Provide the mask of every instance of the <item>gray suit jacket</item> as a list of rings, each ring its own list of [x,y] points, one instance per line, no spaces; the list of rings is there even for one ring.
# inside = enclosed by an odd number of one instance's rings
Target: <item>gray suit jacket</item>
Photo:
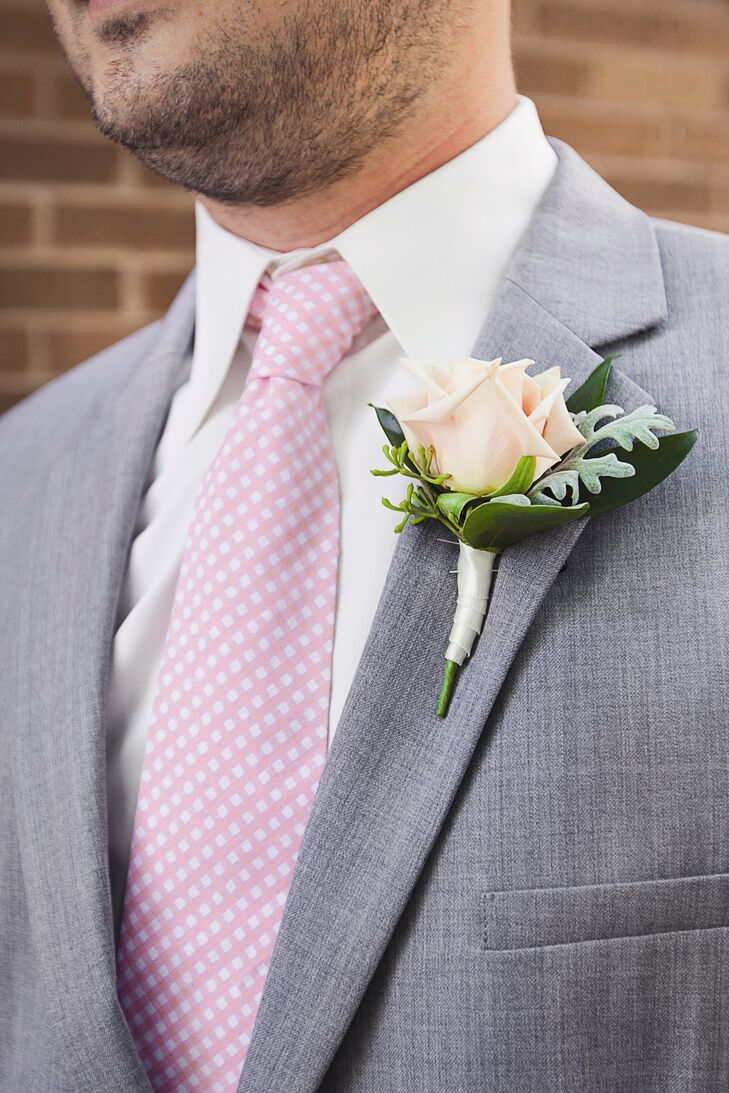
[[[447,720],[433,717],[434,699],[455,598],[452,551],[434,526],[409,529],[400,542],[310,817],[239,1093],[708,1093],[729,1088],[729,812],[727,478],[729,319],[729,244],[724,237],[652,220],[623,201],[570,150],[555,141],[560,167],[522,243],[473,352],[559,364],[578,384],[607,352],[622,352],[608,396],[628,409],[648,401],[702,435],[691,457],[665,485],[619,512],[514,546],[501,559],[485,632],[464,672]],[[105,818],[103,700],[120,585],[150,462],[175,388],[183,381],[193,322],[193,287],[187,283],[166,318],[46,386],[0,419],[0,1089],[5,1093],[150,1093],[116,998]]]

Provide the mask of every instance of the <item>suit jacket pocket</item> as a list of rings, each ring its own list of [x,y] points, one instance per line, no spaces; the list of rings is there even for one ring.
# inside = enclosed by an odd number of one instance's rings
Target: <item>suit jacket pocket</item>
[[[486,893],[483,903],[483,929],[484,949],[494,951],[515,950],[672,932],[729,926],[729,873],[702,876],[599,885],[493,892]]]

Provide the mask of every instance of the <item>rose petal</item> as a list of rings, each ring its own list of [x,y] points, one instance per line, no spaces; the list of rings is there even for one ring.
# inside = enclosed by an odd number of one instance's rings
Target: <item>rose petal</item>
[[[415,435],[405,422],[408,416],[427,405],[428,396],[424,390],[401,395],[390,399],[386,402],[386,406],[396,417],[410,449],[417,449],[418,444]]]
[[[530,418],[556,453],[561,456],[578,444],[583,443],[584,439],[572,420],[563,398],[563,393],[569,384],[569,379],[559,379],[559,368],[553,368],[534,378],[546,394],[530,415]],[[541,475],[552,464],[548,464],[539,471]]]
[[[522,394],[522,406],[528,417],[540,402],[543,396],[543,390],[529,374],[525,373],[524,378]]]
[[[484,361],[473,358],[457,358],[448,363],[451,371],[451,383],[448,391],[454,391],[478,376],[482,379],[487,378],[497,372],[501,363],[501,358],[490,361]]]
[[[544,440],[499,379],[499,371],[475,384],[467,384],[437,405],[432,405],[408,416],[407,425],[426,449],[431,446],[435,449],[438,473],[449,473],[448,488],[481,494],[498,488],[509,478],[522,455],[540,455],[551,460],[556,459],[556,454]]]
[[[471,379],[438,401],[429,404],[408,415],[407,420],[410,425],[414,427],[420,423],[444,423],[453,415],[463,402],[467,399],[485,382],[489,382],[489,378],[476,374]]]
[[[535,464],[535,469],[532,483],[535,482],[553,466],[559,462],[559,457],[549,459],[538,457]]]
[[[542,388],[543,392],[543,397],[533,411],[529,414],[529,419],[540,432],[543,433],[548,419],[558,398],[560,398],[562,393],[568,384],[569,380],[559,380],[553,384],[549,384]]]
[[[408,358],[400,358],[399,363],[406,371],[422,384],[427,391],[438,398],[442,398],[448,393],[450,386],[450,371],[435,364],[420,360]]]
[[[544,438],[557,453],[561,456],[576,446],[585,443],[585,439],[574,424],[561,394],[554,406],[546,424],[544,432]]]
[[[536,374],[532,378],[542,389],[551,390],[554,385],[561,380],[561,371],[559,366],[554,366],[544,371]]]
[[[527,377],[525,370],[528,366],[533,365],[535,361],[524,359],[502,365],[497,376],[515,400],[519,406],[523,406],[523,395]]]

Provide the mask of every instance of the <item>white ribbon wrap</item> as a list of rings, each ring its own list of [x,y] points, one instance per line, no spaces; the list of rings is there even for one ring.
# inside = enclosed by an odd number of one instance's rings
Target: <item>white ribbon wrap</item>
[[[458,577],[458,594],[457,605],[445,658],[461,666],[470,654],[477,637],[481,632],[486,612],[493,575],[493,570],[496,554],[487,551],[475,549],[461,542],[459,546]]]

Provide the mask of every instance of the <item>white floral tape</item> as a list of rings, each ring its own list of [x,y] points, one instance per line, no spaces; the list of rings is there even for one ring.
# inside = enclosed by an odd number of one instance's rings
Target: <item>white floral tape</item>
[[[461,541],[459,550],[458,573],[458,594],[457,605],[445,658],[461,666],[471,653],[475,640],[481,631],[486,613],[496,554],[486,551],[472,548]]]

